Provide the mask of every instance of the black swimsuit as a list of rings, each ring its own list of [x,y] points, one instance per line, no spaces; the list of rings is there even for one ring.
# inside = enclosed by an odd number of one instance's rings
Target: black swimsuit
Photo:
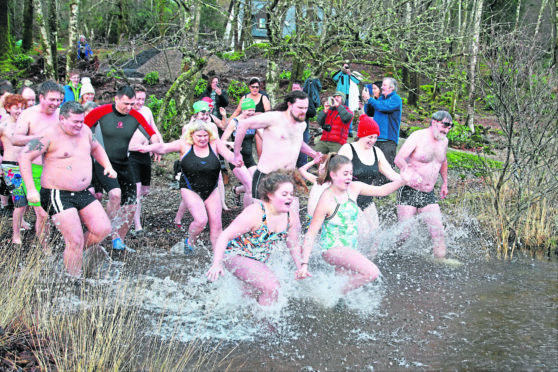
[[[373,146],[374,158],[374,165],[369,165],[363,164],[359,158],[357,153],[354,148],[352,144],[350,145],[352,152],[353,176],[355,180],[371,185],[374,179],[376,179],[379,175],[378,159],[376,151]],[[357,205],[363,210],[373,203],[373,197],[369,196],[359,195],[357,199]]]
[[[253,141],[256,134],[256,129],[248,129],[243,140],[241,150],[240,152],[242,156],[244,165],[248,168],[257,165],[254,159],[253,154]],[[236,129],[238,126],[238,121],[235,117],[233,119],[235,127],[235,131],[233,132],[233,136],[236,137]],[[234,165],[229,163],[229,164],[232,171],[235,167]]]
[[[182,175],[180,179],[180,188],[183,188],[191,190],[196,193],[205,201],[217,187],[217,185],[221,168],[219,160],[210,146],[209,156],[201,158],[196,155],[192,147],[182,158],[180,163],[181,165]]]

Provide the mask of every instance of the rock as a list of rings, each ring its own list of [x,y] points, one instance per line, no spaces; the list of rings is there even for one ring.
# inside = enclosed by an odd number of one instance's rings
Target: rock
[[[208,58],[207,65],[202,72],[204,74],[210,76],[214,75],[220,77],[227,74],[230,70],[230,68],[225,62],[214,55],[213,55]]]
[[[181,71],[182,61],[182,53],[177,50],[166,50],[158,54],[137,69],[137,72],[143,74],[143,76],[149,72],[158,71],[160,80],[174,81],[179,75]]]

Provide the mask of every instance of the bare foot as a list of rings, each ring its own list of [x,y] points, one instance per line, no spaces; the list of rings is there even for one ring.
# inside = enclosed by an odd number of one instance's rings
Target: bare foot
[[[22,219],[21,228],[21,229],[25,230],[29,230],[31,229],[31,225],[25,221],[23,220]]]

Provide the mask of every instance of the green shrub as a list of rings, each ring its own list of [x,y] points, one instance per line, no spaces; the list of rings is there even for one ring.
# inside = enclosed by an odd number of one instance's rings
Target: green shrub
[[[118,79],[122,79],[122,78],[117,70],[114,68],[107,72],[107,77],[110,78]]]
[[[194,96],[196,97],[200,97],[205,90],[207,86],[207,81],[201,78],[197,81],[195,88],[194,89]]]
[[[226,52],[222,54],[222,58],[225,59],[232,61],[237,61],[241,60],[245,58],[245,53],[243,52]]]
[[[153,71],[148,73],[147,73],[143,80],[143,83],[149,85],[155,85],[159,83],[159,75],[158,71]]]
[[[181,128],[171,128],[172,124],[172,120],[177,114],[176,103],[174,99],[171,99],[168,105],[165,115],[159,123],[162,133],[166,140],[173,138],[178,138],[181,134],[180,132]],[[146,103],[147,107],[149,107],[152,112],[154,117],[157,118],[163,102],[163,99],[159,99],[154,95],[150,95]],[[176,132],[175,134],[172,129]]]
[[[247,84],[233,79],[233,80],[230,81],[228,88],[228,94],[229,96],[232,100],[232,102],[238,102],[242,96],[249,92],[250,91]]]
[[[279,79],[285,79],[290,80],[291,76],[291,71],[284,71],[279,75]]]
[[[463,152],[449,150],[447,153],[448,168],[453,169],[458,169],[467,170],[475,172],[475,175],[482,175],[483,171],[485,168],[485,161],[488,168],[497,169],[502,167],[502,162],[497,161],[489,159],[484,159],[475,154],[471,154]]]
[[[25,54],[19,54],[14,56],[14,64],[18,69],[23,70],[29,68],[34,61],[35,60],[31,57]]]

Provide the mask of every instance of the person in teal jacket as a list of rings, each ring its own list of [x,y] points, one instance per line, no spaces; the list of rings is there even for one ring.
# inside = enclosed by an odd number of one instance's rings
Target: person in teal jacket
[[[69,101],[78,101],[81,95],[80,72],[77,70],[72,70],[69,74],[69,81],[70,81],[68,85],[64,86],[64,98],[63,103]]]
[[[361,81],[355,77],[351,72],[350,65],[349,63],[344,63],[342,69],[335,73],[332,77],[335,82],[337,82],[337,86],[336,90],[345,94],[346,102],[349,102],[350,92],[350,81],[352,81],[358,85]],[[352,137],[352,132],[353,122],[351,121],[349,129],[349,136]]]

